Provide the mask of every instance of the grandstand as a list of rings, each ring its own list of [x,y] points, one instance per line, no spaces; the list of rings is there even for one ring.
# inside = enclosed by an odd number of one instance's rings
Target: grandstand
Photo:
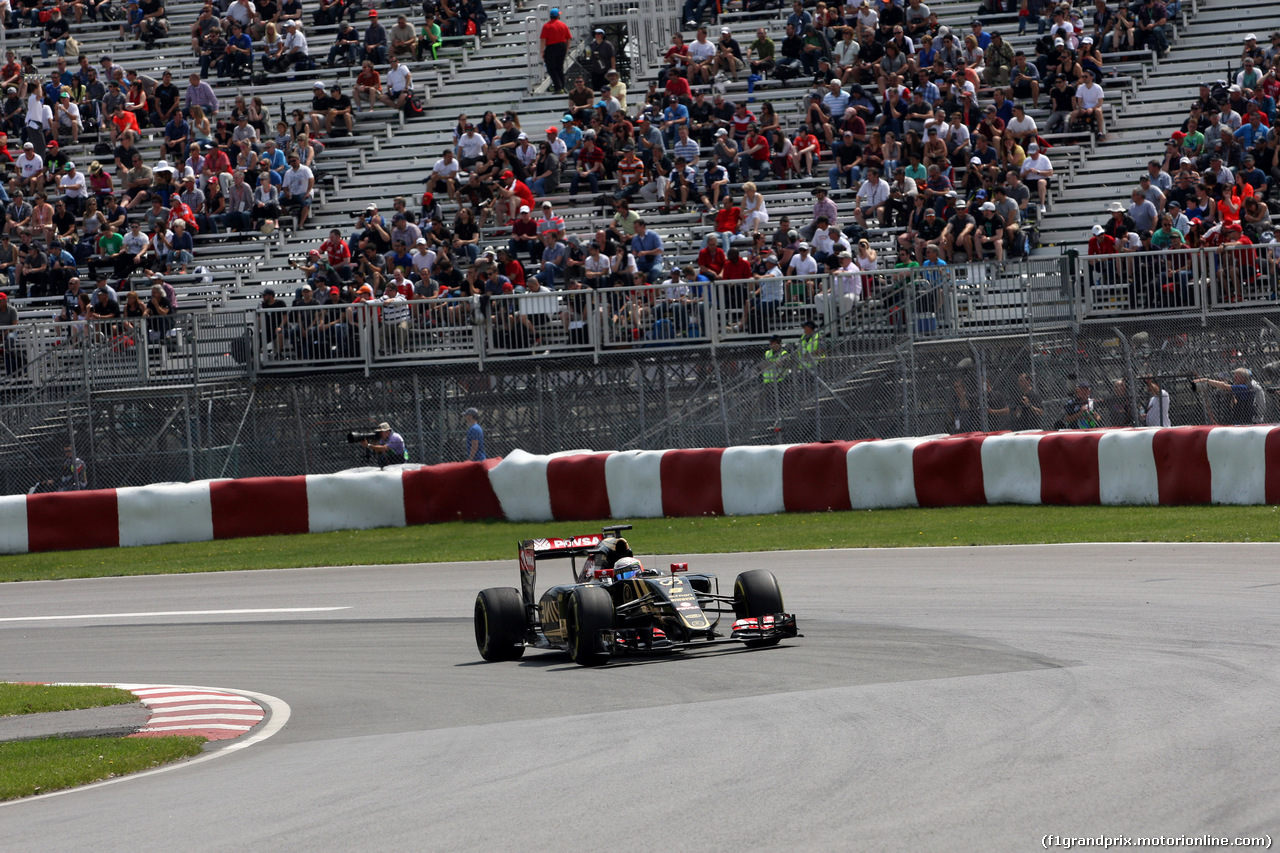
[[[26,286],[7,288],[19,318],[6,346],[6,428],[14,440],[69,417],[71,396],[96,391],[217,386],[241,400],[266,376],[436,366],[462,373],[479,369],[518,373],[534,357],[587,366],[615,356],[649,359],[657,352],[737,352],[754,359],[771,333],[799,340],[804,321],[816,321],[829,356],[824,394],[833,400],[885,379],[884,364],[900,364],[902,348],[994,337],[1076,336],[1083,327],[1147,320],[1176,328],[1188,321],[1262,324],[1276,304],[1277,258],[1271,247],[1218,246],[1205,220],[1182,253],[1160,253],[1141,243],[1129,258],[1092,256],[1089,229],[1107,221],[1106,204],[1128,201],[1140,173],[1182,123],[1200,81],[1235,80],[1241,62],[1239,10],[1225,3],[1187,0],[1169,20],[1167,53],[1151,43],[1103,53],[1098,68],[1104,95],[1101,127],[1069,121],[1052,133],[1048,94],[1026,109],[1053,168],[1042,206],[1033,191],[1021,210],[1018,237],[1005,231],[1001,257],[943,243],[947,266],[918,266],[898,239],[907,226],[874,214],[857,223],[855,186],[829,191],[850,248],[850,270],[787,268],[799,241],[775,232],[785,216],[798,231],[811,222],[815,190],[827,188],[833,152],[826,142],[812,175],[771,173],[754,182],[769,212],[763,240],[737,238],[750,276],[664,288],[674,267],[697,267],[705,236],[717,230],[717,210],[635,194],[631,205],[662,240],[664,265],[644,283],[624,276],[568,295],[562,274],[551,293],[482,293],[485,272],[462,247],[440,248],[459,270],[451,293],[404,284],[412,310],[401,331],[387,327],[396,310],[344,293],[342,306],[299,304],[304,283],[322,292],[349,279],[306,272],[332,230],[353,244],[361,237],[355,217],[372,205],[389,217],[399,197],[411,218],[420,218],[424,181],[453,138],[459,118],[514,112],[534,145],[571,110],[567,96],[554,92],[537,57],[537,37],[550,9],[513,1],[504,6],[485,6],[472,35],[444,36],[436,52],[404,57],[421,110],[414,115],[383,104],[355,113],[353,133],[324,133],[314,153],[315,199],[305,223],[287,207],[267,228],[200,230],[185,272],[172,265],[164,278],[180,306],[175,316],[139,318],[127,329],[118,321],[55,321],[63,293],[32,296]],[[572,32],[568,79],[588,74],[589,31],[599,25],[613,45],[633,122],[664,71],[671,34],[696,37],[671,0],[640,0],[634,4],[582,2],[559,7]],[[219,120],[240,97],[263,103],[263,140],[298,110],[310,114],[314,85],[353,93],[361,67],[328,64],[338,25],[314,23],[310,5],[300,13],[312,63],[267,74],[256,37],[253,69],[225,78],[214,62],[204,77],[220,101]],[[167,9],[169,34],[141,41],[114,19],[71,24],[80,55],[107,74],[101,59],[153,79],[168,70],[179,85],[202,67],[190,38],[202,10],[187,3]],[[746,68],[693,87],[762,115],[768,104],[789,141],[808,118],[806,96],[825,92],[813,71],[748,79]],[[926,30],[939,42],[948,30],[959,45],[974,16],[1033,61],[1044,48],[1035,21],[1021,34],[1016,13],[979,11],[972,2],[930,2]],[[571,197],[567,171],[558,190],[535,198],[552,202],[576,253],[613,220],[614,177]],[[713,35],[726,27],[744,48],[763,28],[782,57],[789,10],[734,2],[709,21]],[[979,212],[1004,170],[1028,151],[1000,158],[982,182],[955,151],[941,162],[958,195]],[[38,76],[47,79],[58,58],[35,49],[44,31],[24,18],[5,32],[7,46],[31,57]],[[103,131],[87,131],[49,160],[74,160],[82,174],[95,159],[112,170]],[[1269,33],[1280,26],[1280,8],[1268,3],[1251,9],[1249,25],[1261,38],[1260,68],[1272,67]],[[506,216],[497,212],[482,224],[473,251],[505,248],[513,235]],[[143,127],[135,144],[146,165],[161,165],[164,128]],[[977,94],[968,121],[975,129],[994,96],[982,78],[966,73]],[[401,13],[421,29],[424,11],[416,7],[377,8],[388,31]],[[1273,132],[1257,146],[1273,156],[1260,198],[1280,174]],[[437,186],[440,216],[451,231],[459,206]],[[1088,7],[1078,7],[1073,40],[1094,34]],[[515,284],[548,270],[524,255]],[[368,6],[352,7],[350,16],[362,35],[369,22]],[[129,283],[145,298],[152,283],[139,270]],[[945,195],[929,201],[946,218],[955,208]],[[775,272],[761,248],[772,247],[783,266]],[[698,152],[704,163],[716,156],[706,137]],[[259,308],[265,290],[275,291],[277,307]],[[83,97],[81,115],[98,116],[98,106]],[[17,158],[20,125],[10,129],[10,149]],[[741,204],[741,175],[729,187]],[[1275,100],[1262,97],[1270,125]],[[1274,78],[1257,85],[1274,96]],[[87,263],[77,272],[92,289]],[[1223,367],[1206,358],[1204,373]],[[772,440],[766,431],[745,440]]]

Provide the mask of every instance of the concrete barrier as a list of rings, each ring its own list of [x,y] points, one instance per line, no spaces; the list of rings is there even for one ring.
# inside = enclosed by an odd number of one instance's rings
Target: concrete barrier
[[[1255,504],[1280,502],[1280,428],[1261,426],[976,434],[799,445],[614,452],[576,451],[543,456],[516,450],[504,459],[430,466],[356,470],[326,475],[203,481],[109,490],[0,497],[0,553],[120,546],[435,523],[456,520],[586,521],[668,516],[737,515],[829,510],[998,504],[1130,505]]]

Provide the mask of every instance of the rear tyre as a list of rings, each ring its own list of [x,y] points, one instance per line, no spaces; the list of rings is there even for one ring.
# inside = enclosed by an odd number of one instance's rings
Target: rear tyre
[[[573,589],[570,595],[568,629],[568,646],[571,659],[580,665],[589,666],[601,665],[608,662],[610,655],[600,641],[600,632],[614,628],[614,608],[612,598],[606,590],[597,586],[582,586]]]
[[[477,594],[474,611],[474,622],[477,647],[482,658],[487,661],[505,661],[521,659],[525,650],[523,642],[526,627],[526,621],[523,602],[519,591],[514,588],[488,588]]]
[[[771,571],[764,570],[753,570],[738,574],[734,586],[734,609],[737,618],[758,617],[785,612],[782,595],[776,578]],[[748,640],[743,643],[750,648],[755,648],[775,645],[780,642],[780,636],[770,639]]]

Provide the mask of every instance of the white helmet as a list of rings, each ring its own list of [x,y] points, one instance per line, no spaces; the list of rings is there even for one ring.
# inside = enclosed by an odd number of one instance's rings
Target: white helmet
[[[617,561],[614,565],[615,576],[621,579],[625,579],[635,577],[640,575],[644,572],[644,568],[640,560],[633,557],[625,557]]]

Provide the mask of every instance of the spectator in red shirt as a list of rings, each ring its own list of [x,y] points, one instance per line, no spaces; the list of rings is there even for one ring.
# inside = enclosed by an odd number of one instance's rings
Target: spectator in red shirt
[[[562,95],[565,91],[564,64],[571,35],[569,28],[561,21],[558,8],[551,8],[549,14],[551,19],[542,27],[539,40],[540,56],[544,61],[548,74],[551,79],[553,93]]]
[[[748,134],[743,144],[739,162],[742,171],[741,175],[744,180],[762,181],[768,179],[771,173],[769,141],[765,135],[760,133],[757,125],[753,123],[749,126]]]
[[[351,279],[351,253],[348,245],[337,228],[329,232],[329,238],[320,245],[319,251],[323,253],[330,267],[343,279]]]
[[[507,222],[512,222],[517,218],[520,206],[528,206],[531,210],[535,201],[532,192],[525,183],[515,178],[513,171],[508,170],[501,173],[500,180],[497,189],[498,194],[506,204]]]
[[[752,269],[749,261],[742,257],[736,248],[731,248],[727,255],[722,278],[726,280],[748,280],[752,278]]]
[[[715,233],[707,236],[707,245],[698,253],[697,262],[699,273],[712,281],[717,280],[722,277],[727,260],[725,252],[719,245],[719,238]]]
[[[673,71],[668,78],[665,87],[665,91],[668,96],[674,96],[687,106],[692,97],[691,89],[688,82],[681,72]]]
[[[744,215],[740,207],[734,205],[731,194],[727,194],[723,197],[715,218],[715,232],[725,249],[731,248],[733,240],[740,228]],[[703,242],[705,246],[709,243],[709,238]]]

